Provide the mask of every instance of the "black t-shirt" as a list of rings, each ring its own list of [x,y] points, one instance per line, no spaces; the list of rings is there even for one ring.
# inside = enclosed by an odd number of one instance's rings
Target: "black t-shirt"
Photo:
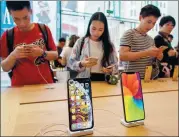
[[[174,48],[171,46],[171,44],[165,36],[160,32],[159,33],[154,39],[156,47],[158,48],[162,46],[167,46],[168,48],[163,51],[163,60],[162,58],[161,62],[165,62],[168,63],[167,67],[170,68],[170,64],[172,68],[171,69],[171,76],[173,75],[174,67],[174,66],[178,64],[178,58],[175,57],[177,56],[168,56],[168,51]],[[159,77],[163,77],[165,74],[162,72],[163,66],[160,66],[160,72]]]
[[[154,39],[156,47],[158,48],[162,46],[167,46],[168,48],[163,51],[163,54],[164,56],[161,62],[165,62],[169,63],[169,61],[171,57],[168,56],[168,51],[174,48],[172,47],[170,42],[168,40],[163,34],[159,32],[159,33]]]
[[[59,57],[61,53],[63,49],[63,48],[57,47],[58,55]]]

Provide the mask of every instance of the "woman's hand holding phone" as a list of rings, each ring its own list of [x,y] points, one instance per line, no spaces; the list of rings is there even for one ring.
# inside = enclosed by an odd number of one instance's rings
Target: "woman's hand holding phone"
[[[107,67],[103,67],[102,70],[103,72],[108,74],[112,72],[113,70],[114,65],[111,65]]]
[[[98,60],[97,58],[93,57],[86,57],[85,60],[81,61],[82,66],[85,67],[89,68],[96,65]]]

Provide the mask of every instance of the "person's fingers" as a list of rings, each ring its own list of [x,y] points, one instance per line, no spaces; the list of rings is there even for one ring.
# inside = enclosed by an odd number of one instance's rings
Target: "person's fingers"
[[[17,58],[27,58],[29,56],[27,54],[21,53],[17,55]]]
[[[34,52],[30,49],[26,50],[25,49],[24,53],[30,53]]]

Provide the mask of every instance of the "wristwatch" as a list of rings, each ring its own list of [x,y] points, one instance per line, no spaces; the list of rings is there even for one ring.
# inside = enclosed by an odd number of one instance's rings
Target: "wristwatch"
[[[47,52],[46,54],[45,50],[41,56],[42,58],[46,58],[47,56]]]

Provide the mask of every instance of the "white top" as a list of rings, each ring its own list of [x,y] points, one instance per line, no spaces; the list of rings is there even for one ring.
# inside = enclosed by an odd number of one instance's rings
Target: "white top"
[[[90,49],[90,57],[94,57],[98,58],[98,60],[97,65],[96,65],[91,68],[91,72],[100,73],[104,73],[100,70],[102,70],[101,61],[103,56],[104,50],[103,52],[102,41],[99,41],[97,42],[90,39],[89,41]]]
[[[60,55],[63,59],[65,56],[67,64],[66,66],[69,67],[70,66],[69,63],[69,59],[72,49],[71,47],[64,47]]]

